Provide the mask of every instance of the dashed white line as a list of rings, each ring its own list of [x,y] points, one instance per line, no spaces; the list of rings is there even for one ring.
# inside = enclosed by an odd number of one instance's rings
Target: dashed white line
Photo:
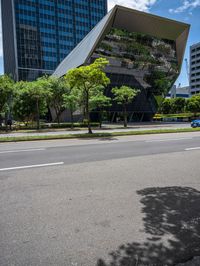
[[[17,170],[24,169],[35,168],[44,167],[53,166],[62,165],[65,163],[63,162],[57,162],[55,163],[40,164],[34,165],[21,166],[15,167],[5,168],[1,168],[0,171],[4,171]]]
[[[9,150],[5,151],[7,150],[1,151],[0,150],[0,154],[13,153],[29,152],[42,151],[47,150],[43,148],[38,148],[40,149],[33,149],[19,150]]]
[[[186,151],[199,150],[200,150],[200,147],[192,147],[194,148],[188,148],[184,150]]]
[[[176,138],[172,139],[161,139],[153,140],[145,141],[146,143],[159,142],[175,141],[186,140],[191,140],[194,138]]]

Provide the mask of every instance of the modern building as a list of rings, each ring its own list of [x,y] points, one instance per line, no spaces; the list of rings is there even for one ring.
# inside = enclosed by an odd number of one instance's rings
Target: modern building
[[[191,95],[197,94],[200,93],[200,42],[196,44],[195,44],[190,47],[190,81]]]
[[[107,12],[107,0],[20,0],[1,0],[2,19],[3,39],[4,61],[4,73],[12,75],[15,80],[33,80],[42,75],[47,74],[52,74],[58,65],[102,18]]]
[[[184,23],[171,20],[120,6],[115,6],[87,36],[74,49],[62,62],[55,71],[54,75],[61,77],[70,69],[89,64],[99,57],[106,57],[109,61],[109,66],[104,70],[112,82],[105,90],[106,95],[112,97],[111,89],[116,86],[127,85],[138,89],[139,93],[135,100],[128,106],[129,117],[129,121],[140,121],[151,120],[163,98],[165,97],[177,78],[180,72],[190,26]],[[114,103],[111,107],[107,109],[109,120],[113,122],[122,115],[122,107]],[[91,113],[91,118],[95,115]]]
[[[179,97],[184,98],[189,98],[190,96],[190,86],[187,86],[181,87],[181,84],[178,85],[180,86],[174,85],[173,85],[166,98],[175,98]]]

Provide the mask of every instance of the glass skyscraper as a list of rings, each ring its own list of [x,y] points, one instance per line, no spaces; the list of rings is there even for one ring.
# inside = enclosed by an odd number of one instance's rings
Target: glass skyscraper
[[[4,53],[4,67],[5,73],[12,75],[15,80],[33,80],[44,74],[52,74],[58,65],[70,52],[104,16],[107,12],[107,0],[1,0],[2,8],[3,41]]]

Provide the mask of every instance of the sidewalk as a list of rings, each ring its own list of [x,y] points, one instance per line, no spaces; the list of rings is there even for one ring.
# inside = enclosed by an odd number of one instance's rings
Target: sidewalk
[[[159,123],[160,124],[154,123],[141,123],[139,124],[133,124],[128,126],[130,127],[126,128],[121,127],[123,126],[115,125],[104,125],[102,129],[93,129],[94,134],[95,133],[107,133],[120,132],[139,131],[143,131],[155,129],[169,129],[190,128],[190,123],[165,123],[167,124]],[[17,137],[36,136],[50,136],[61,135],[72,134],[70,135],[79,134],[84,134],[88,132],[87,130],[69,130],[71,129],[59,130],[49,131],[43,130],[45,131],[40,130],[40,132],[31,131],[29,132],[16,132],[0,133],[0,138],[11,137]],[[111,127],[116,127],[114,128]]]

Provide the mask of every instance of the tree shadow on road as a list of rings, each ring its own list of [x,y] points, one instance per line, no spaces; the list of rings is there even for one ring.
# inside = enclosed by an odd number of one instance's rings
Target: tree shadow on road
[[[99,141],[114,141],[119,139],[112,137],[101,137],[103,138],[99,138]]]
[[[111,257],[111,261],[108,265],[103,259],[98,259],[97,266],[119,266],[152,265],[150,266],[172,265],[189,260],[194,256],[200,256],[200,192],[190,187],[154,187],[152,188],[146,188],[137,192],[137,194],[141,196],[142,210],[143,215],[144,231],[147,235],[146,241],[142,243],[133,242],[122,245],[115,251],[109,254]]]

